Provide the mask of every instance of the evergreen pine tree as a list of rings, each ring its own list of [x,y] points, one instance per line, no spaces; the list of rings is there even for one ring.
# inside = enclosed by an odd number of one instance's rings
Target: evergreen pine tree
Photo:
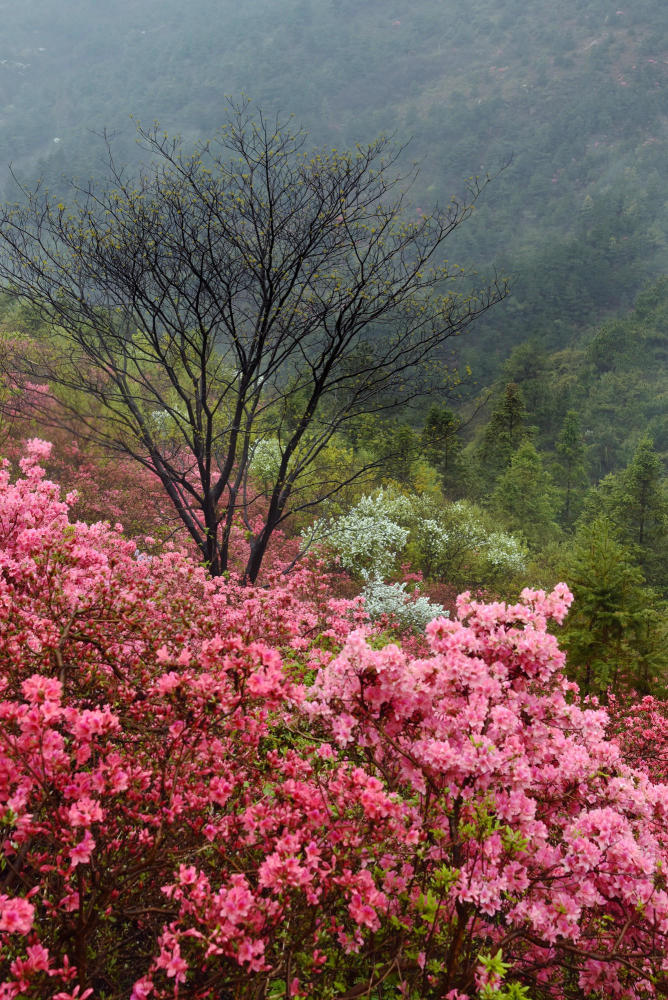
[[[484,433],[479,455],[482,470],[490,482],[494,482],[501,472],[510,465],[511,459],[521,442],[528,434],[524,421],[526,409],[522,395],[518,385],[512,381],[506,385],[503,395],[497,402]]]
[[[555,540],[560,532],[555,520],[559,504],[558,495],[549,472],[544,467],[541,457],[531,442],[524,441],[513,456],[509,466],[501,475],[491,496],[491,506],[502,518],[506,527],[512,531],[522,533],[531,544],[540,545]]]
[[[668,587],[668,504],[660,457],[655,451],[651,440],[647,438],[641,441],[629,466],[621,473],[608,474],[586,498],[582,518],[585,522],[603,514],[613,523],[623,543],[628,546],[650,584],[665,594]]]
[[[665,538],[668,516],[668,512],[662,474],[662,463],[649,438],[645,438],[638,446],[631,462],[622,476],[621,488],[617,495],[617,519],[631,541],[642,550],[654,544],[659,543]]]
[[[463,474],[462,443],[458,435],[462,419],[445,406],[433,404],[428,411],[421,437],[422,450],[428,461],[438,472],[444,492],[450,497],[458,497],[461,492],[460,480]]]
[[[586,482],[586,474],[584,461],[585,447],[578,416],[575,410],[569,410],[565,415],[560,434],[556,443],[556,450],[559,457],[559,464],[561,472],[561,480],[560,484],[563,496],[563,505],[561,513],[563,523],[567,526],[571,526],[577,513],[578,492]]]
[[[602,516],[579,528],[572,548],[560,571],[573,592],[575,600],[567,619],[562,641],[568,653],[567,668],[585,693],[604,694],[610,688],[614,692],[628,687],[644,693],[661,686],[667,666],[664,617],[652,591],[646,587],[642,572],[633,562],[632,553],[615,538],[614,527],[608,519]]]

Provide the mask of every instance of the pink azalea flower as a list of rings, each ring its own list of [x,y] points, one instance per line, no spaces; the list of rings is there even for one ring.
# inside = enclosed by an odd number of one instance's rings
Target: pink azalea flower
[[[0,931],[5,931],[10,933],[27,934],[32,927],[35,909],[29,901],[21,897],[10,897],[4,894],[0,894]]]

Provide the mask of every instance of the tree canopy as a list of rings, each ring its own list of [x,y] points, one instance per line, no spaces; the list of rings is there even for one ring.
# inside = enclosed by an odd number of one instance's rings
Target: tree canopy
[[[2,213],[0,276],[53,324],[53,337],[37,351],[16,350],[7,362],[30,404],[56,422],[77,423],[78,433],[130,455],[157,474],[212,573],[225,572],[234,518],[241,517],[252,542],[245,576],[256,579],[271,533],[286,517],[336,492],[359,468],[342,473],[340,461],[327,462],[327,449],[342,427],[363,415],[390,409],[424,393],[444,340],[460,332],[506,292],[498,281],[478,292],[460,293],[453,283],[462,273],[435,258],[446,238],[466,220],[484,183],[475,182],[469,200],[408,219],[404,211],[407,178],[395,169],[398,152],[385,137],[352,152],[306,151],[307,135],[289,122],[252,115],[247,102],[240,103],[216,138],[189,151],[155,127],[137,130],[151,161],[134,180],[116,162],[109,146],[109,186],[73,186],[72,204],[56,203],[39,187]],[[275,455],[272,472],[253,482],[253,458],[260,446]]]

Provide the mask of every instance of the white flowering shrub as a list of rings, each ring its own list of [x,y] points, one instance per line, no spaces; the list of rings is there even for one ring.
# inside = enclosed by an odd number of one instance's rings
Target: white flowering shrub
[[[526,566],[526,551],[523,545],[516,537],[506,532],[494,532],[487,537],[486,554],[487,559],[493,566],[518,572],[522,572]]]
[[[377,493],[363,497],[347,514],[320,519],[302,534],[303,547],[315,546],[328,551],[347,570],[368,580],[383,581],[394,572],[401,557],[428,577],[464,587],[496,583],[502,577],[521,573],[525,568],[527,554],[523,542],[509,533],[494,529],[488,515],[480,508],[466,501],[440,505],[428,496],[407,496],[380,489]]]
[[[249,470],[252,476],[264,483],[273,482],[277,476],[282,459],[282,452],[278,440],[274,438],[258,438],[251,447]]]
[[[365,516],[383,517],[394,522],[407,526],[415,520],[415,500],[420,498],[413,498],[381,488],[376,493],[362,497],[353,509]]]
[[[448,616],[442,605],[430,602],[425,596],[416,596],[406,593],[407,583],[395,583],[389,584],[377,577],[369,577],[362,592],[365,610],[371,621],[377,621],[385,617],[395,618],[403,630],[419,633],[423,632],[429,622],[438,617]]]
[[[405,548],[410,532],[392,518],[391,513],[399,510],[401,506],[384,503],[383,490],[375,497],[371,496],[363,497],[347,514],[326,519],[320,519],[302,533],[302,544],[315,545],[326,549],[336,557],[342,567],[357,575],[367,574],[372,577],[384,578],[394,570],[398,554]]]
[[[510,533],[497,530],[490,530],[489,517],[478,507],[465,501],[447,505],[435,517],[433,511],[434,505],[427,501],[428,507],[426,513],[431,515],[417,521],[412,533],[413,561],[429,576],[469,585],[487,577],[490,581],[502,574],[520,573],[525,569],[527,553],[522,542]],[[459,580],[460,569],[470,574],[469,579]]]
[[[365,571],[382,578],[391,573],[395,567],[397,555],[404,548],[409,535],[409,531],[384,517],[362,516],[355,510],[335,522],[327,536],[327,546],[336,552],[343,567],[355,573],[360,574]]]

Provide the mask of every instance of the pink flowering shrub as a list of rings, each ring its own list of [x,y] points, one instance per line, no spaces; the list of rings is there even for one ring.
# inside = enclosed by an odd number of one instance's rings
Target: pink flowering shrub
[[[575,687],[562,677],[563,656],[546,628],[548,618],[562,620],[571,597],[564,586],[549,595],[527,591],[517,606],[485,605],[461,596],[458,620],[438,619],[428,629],[429,649],[419,659],[394,645],[374,650],[359,628],[360,612],[352,602],[330,600],[322,577],[307,568],[258,590],[212,579],[182,554],[137,559],[135,545],[107,526],[70,522],[68,505],[40,468],[49,446],[33,440],[16,483],[0,472],[0,1000],[135,1000],[263,998],[352,998],[593,997],[651,998],[666,994],[668,788],[626,765],[618,743],[606,738],[606,713],[580,706]]]
[[[607,713],[580,707],[576,687],[561,675],[564,657],[546,627],[549,617],[561,622],[572,598],[563,584],[550,595],[525,590],[521,605],[482,604],[460,596],[457,621],[439,619],[427,627],[433,655],[410,660],[395,646],[373,653],[360,634],[353,634],[341,654],[317,677],[306,708],[337,744],[368,769],[382,775],[384,787],[415,807],[420,831],[419,849],[396,855],[389,875],[396,920],[421,946],[417,959],[425,971],[415,996],[447,996],[452,988],[471,995],[482,982],[475,955],[500,950],[516,978],[531,985],[531,996],[651,997],[665,994],[668,983],[668,897],[665,878],[668,844],[668,786],[652,784],[644,773],[627,767],[617,744],[606,739]]]
[[[643,697],[639,702],[625,703],[610,694],[608,708],[610,720],[609,731],[621,747],[625,760],[633,766],[645,771],[653,781],[668,783],[668,701],[649,696]]]

